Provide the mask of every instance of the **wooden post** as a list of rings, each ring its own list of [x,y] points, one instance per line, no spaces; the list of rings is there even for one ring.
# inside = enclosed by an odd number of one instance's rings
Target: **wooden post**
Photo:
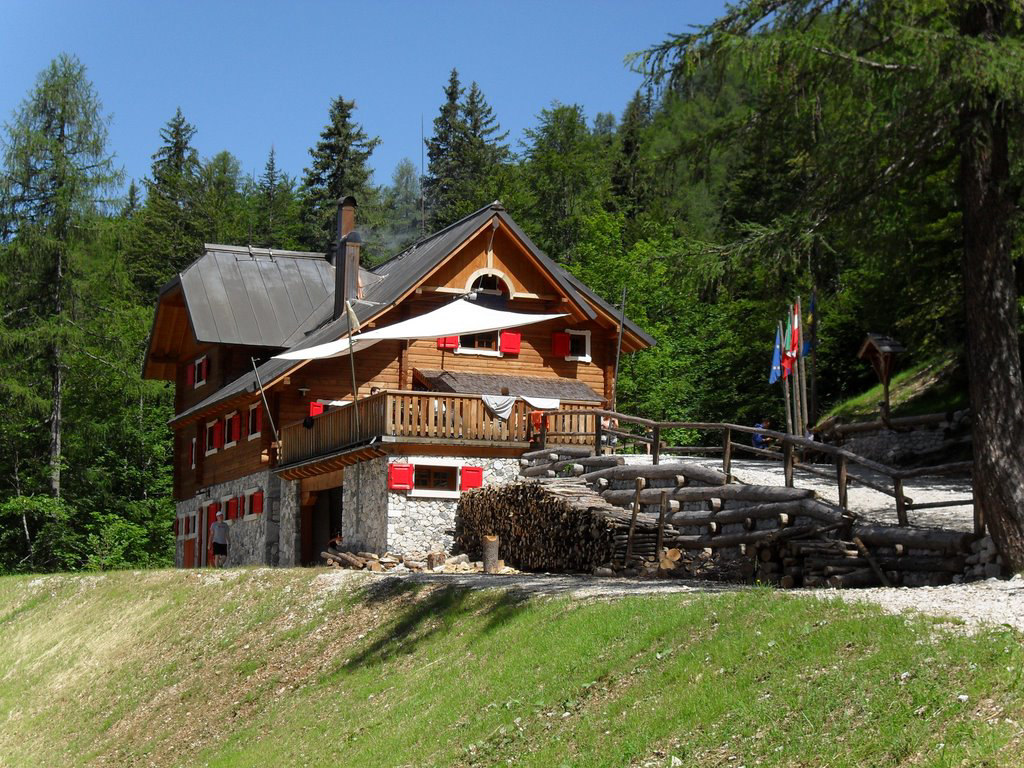
[[[783,384],[786,420],[786,432],[793,435],[793,423],[791,409],[789,382],[788,378],[783,377]],[[778,332],[781,339],[782,337],[782,325],[780,321],[778,324]]]
[[[641,493],[646,484],[645,478],[640,477],[635,478],[635,491],[631,521],[628,533],[626,554],[624,564],[627,566],[632,557],[633,542],[636,523],[640,507],[640,499]]]
[[[898,523],[901,527],[909,525],[906,507],[906,502],[903,491],[903,482],[902,478],[894,478],[894,488]]]
[[[595,415],[594,446],[594,450],[595,456],[599,456],[603,454],[602,435],[603,431],[602,422],[602,417],[598,415]]]
[[[794,453],[792,443],[786,440],[783,447],[784,459],[784,465],[785,485],[788,487],[794,487]]]
[[[836,468],[837,474],[839,501],[839,505],[845,509],[848,507],[848,465],[846,456],[839,455]]]
[[[726,477],[726,483],[732,482],[731,471],[731,456],[732,450],[731,429],[727,427],[724,431],[723,450],[723,472]]]
[[[541,449],[546,448],[547,426],[547,413],[543,413],[541,420],[540,433],[540,445]]]
[[[665,521],[670,509],[669,495],[667,489],[661,492],[659,519],[657,537],[657,545],[656,549],[659,562],[662,556],[664,528]]]
[[[499,537],[496,535],[486,535],[482,536],[483,562],[484,574],[494,574],[499,572],[498,564],[499,558]]]
[[[661,439],[661,426],[656,424],[652,430],[652,448],[653,464],[658,465],[660,461]]]

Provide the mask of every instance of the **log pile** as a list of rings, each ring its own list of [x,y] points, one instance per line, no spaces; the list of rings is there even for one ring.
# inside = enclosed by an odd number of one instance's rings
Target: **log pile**
[[[436,552],[404,556],[387,554],[381,555],[365,552],[347,552],[331,549],[320,553],[327,567],[378,572],[393,571],[397,573],[407,572],[460,573],[485,573],[484,563],[480,561],[473,561],[465,554],[448,557],[444,552]],[[516,573],[515,569],[508,567],[500,559],[490,573]]]
[[[619,457],[584,456],[557,448],[526,453],[522,462],[528,481],[508,487],[484,489],[459,506],[456,546],[477,554],[481,532],[496,533],[503,538],[502,554],[512,563],[527,570],[592,572],[604,575],[620,573],[769,582],[785,587],[815,586],[934,585],[962,580],[964,575],[980,577],[1002,570],[994,546],[957,531],[859,523],[849,511],[816,499],[812,491],[786,487],[727,484],[723,474],[694,464],[624,465]],[[656,534],[660,516],[664,519],[661,541]],[[634,528],[632,547],[628,529]]]

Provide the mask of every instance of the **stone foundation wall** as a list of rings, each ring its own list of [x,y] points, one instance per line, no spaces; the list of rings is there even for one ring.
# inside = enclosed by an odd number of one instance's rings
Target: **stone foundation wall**
[[[283,479],[279,479],[280,496],[279,515],[279,540],[277,561],[272,564],[284,567],[294,567],[299,565],[300,549],[299,515],[300,499],[300,482]]]
[[[353,551],[364,551],[382,553],[388,551],[389,542],[388,531],[388,516],[389,494],[387,488],[387,471],[388,457],[380,457],[346,467],[344,471],[342,523],[342,532],[346,549]]]
[[[388,551],[404,555],[434,551],[451,552],[453,544],[455,520],[458,498],[434,498],[418,497],[408,491],[386,491],[386,466],[381,473],[384,479],[387,498],[386,538]],[[503,484],[516,480],[519,470],[519,460],[515,458],[443,457],[418,456],[390,457],[389,461],[402,463],[445,464],[456,463],[460,465],[481,466],[483,470],[483,481],[485,485]]]
[[[228,566],[247,565],[277,565],[279,556],[280,484],[275,474],[267,470],[208,487],[202,497],[198,496],[175,503],[178,515],[190,515],[201,511],[202,507],[211,502],[222,498],[239,496],[252,489],[261,489],[264,493],[263,513],[257,516],[225,521],[229,524]],[[176,566],[181,567],[183,563],[183,542],[180,538],[176,543]],[[198,525],[202,525],[201,514]],[[202,542],[201,536],[196,542]]]

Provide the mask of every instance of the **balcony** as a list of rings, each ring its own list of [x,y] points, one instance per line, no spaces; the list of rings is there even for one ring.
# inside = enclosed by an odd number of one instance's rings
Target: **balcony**
[[[384,391],[358,400],[355,404],[338,408],[313,417],[311,429],[300,422],[285,426],[281,433],[278,467],[286,467],[329,456],[371,443],[414,443],[471,447],[502,445],[525,450],[534,438],[535,429],[530,414],[533,409],[518,398],[507,420],[499,418],[487,409],[480,395],[402,391]],[[595,429],[594,403],[563,401],[558,412],[547,415],[546,438],[548,443],[593,445]]]

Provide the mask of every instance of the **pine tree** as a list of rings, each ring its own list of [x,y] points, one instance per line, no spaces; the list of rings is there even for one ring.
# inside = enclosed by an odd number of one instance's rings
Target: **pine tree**
[[[457,70],[453,69],[444,92],[445,100],[434,123],[434,134],[427,141],[429,164],[423,185],[429,219],[429,228],[435,230],[443,227],[503,195],[505,178],[501,168],[512,158],[506,142],[508,134],[501,132],[499,123],[479,86],[474,81],[463,98],[464,90],[460,84]]]
[[[147,191],[146,202],[139,217],[138,235],[133,260],[134,280],[144,294],[155,296],[160,287],[175,274],[186,268],[201,252],[204,239],[197,217],[196,207],[200,184],[200,164],[197,151],[190,143],[197,129],[187,121],[179,107],[160,133],[162,144],[152,157],[151,177],[144,180]]]
[[[253,244],[271,248],[288,249],[301,248],[302,222],[293,179],[287,174],[280,171],[277,166],[275,149],[272,147],[263,171],[252,192],[253,226]]]
[[[415,166],[409,158],[403,158],[396,167],[392,175],[392,184],[383,190],[383,207],[387,224],[384,239],[384,251],[389,254],[398,253],[419,238],[421,230],[421,193],[419,177]]]
[[[30,417],[45,408],[49,436],[47,473],[50,494],[58,500],[62,494],[65,383],[68,348],[77,342],[77,331],[71,317],[74,299],[72,285],[77,262],[96,229],[98,211],[105,204],[104,194],[120,178],[106,149],[107,125],[98,96],[86,76],[85,67],[74,57],[63,53],[41,74],[34,89],[8,125],[3,157],[2,229],[10,239],[3,251],[6,283],[0,315],[17,318],[5,335],[5,358],[12,362],[5,372],[5,396],[20,398]],[[8,403],[9,418],[25,411]],[[48,392],[36,386],[41,379],[48,381]]]
[[[314,250],[323,250],[333,242],[337,200],[346,195],[354,195],[360,207],[360,220],[365,223],[373,220],[372,212],[377,200],[377,191],[372,184],[372,170],[368,165],[371,155],[380,142],[378,137],[369,137],[361,125],[352,119],[356,104],[339,96],[332,100],[329,111],[329,121],[320,134],[320,139],[310,151],[312,162],[305,172],[301,190],[306,246]]]

